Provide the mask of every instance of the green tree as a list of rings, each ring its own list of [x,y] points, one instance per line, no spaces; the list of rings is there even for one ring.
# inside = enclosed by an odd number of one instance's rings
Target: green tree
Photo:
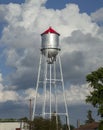
[[[89,93],[91,94],[87,96],[86,101],[87,103],[91,103],[92,105],[98,109],[98,113],[102,118],[103,116],[103,67],[102,67],[97,70],[92,72],[86,76],[86,79],[89,84],[89,85],[92,89],[93,90]]]
[[[72,125],[70,125],[70,130],[73,130],[75,127]]]
[[[18,120],[20,120],[26,122],[28,121],[28,118],[27,117],[23,117]]]
[[[39,117],[35,118],[34,121],[29,122],[31,123],[31,129],[34,130],[60,130],[62,126],[61,125],[60,117],[58,116],[56,117],[55,113],[53,113],[51,119],[45,119],[41,117]]]
[[[32,121],[28,122],[30,121],[26,122],[30,125],[31,125],[31,129],[28,130],[68,130],[69,129],[67,125],[68,124],[63,124],[61,121],[60,116],[58,115],[54,112],[53,114],[52,112],[51,119],[47,118],[45,119],[42,117],[37,117]],[[70,130],[73,130],[75,127],[72,125],[70,125]]]
[[[95,121],[92,117],[92,112],[93,111],[89,110],[88,109],[87,116],[86,124],[91,123]]]
[[[99,129],[97,130],[103,130],[103,121],[101,121],[99,127]]]
[[[60,117],[57,115],[56,115],[55,111],[52,115],[50,122],[50,130],[60,130],[62,126],[61,124]]]
[[[47,121],[45,120],[41,117],[37,117],[37,119],[36,117],[32,123],[32,129],[35,130],[44,130],[45,128],[43,127],[47,127],[47,125],[43,125],[45,124],[43,123]]]

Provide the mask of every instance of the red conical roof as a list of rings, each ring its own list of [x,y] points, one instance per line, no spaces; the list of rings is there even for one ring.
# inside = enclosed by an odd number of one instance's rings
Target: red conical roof
[[[49,29],[43,32],[41,35],[50,33],[54,33],[58,35],[61,35],[55,31],[55,30],[50,27],[49,28]]]

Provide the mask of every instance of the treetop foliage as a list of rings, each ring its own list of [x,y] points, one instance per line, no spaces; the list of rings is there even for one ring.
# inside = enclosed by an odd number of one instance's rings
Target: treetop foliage
[[[102,116],[100,117],[103,117],[103,67],[102,67],[97,70],[92,72],[86,76],[86,81],[90,84],[88,85],[94,89],[92,90],[94,91],[90,92],[90,95],[87,96],[86,101],[87,103],[91,103],[93,106],[98,108],[98,114]]]

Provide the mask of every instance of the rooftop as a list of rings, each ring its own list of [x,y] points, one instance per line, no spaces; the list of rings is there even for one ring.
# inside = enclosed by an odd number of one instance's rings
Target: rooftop
[[[50,26],[48,29],[41,34],[42,35],[50,33],[55,33],[53,34],[61,35],[52,28]]]
[[[73,129],[75,130],[96,130],[98,128],[99,124],[98,122],[92,122],[94,123],[85,124],[87,125],[82,125],[78,128]]]

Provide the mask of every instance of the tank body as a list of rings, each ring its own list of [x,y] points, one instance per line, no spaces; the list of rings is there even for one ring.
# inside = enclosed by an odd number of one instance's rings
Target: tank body
[[[58,54],[59,44],[59,34],[55,31],[52,29],[50,28],[42,34],[41,35],[42,42],[41,43],[41,49],[43,54],[49,58],[54,57]]]

